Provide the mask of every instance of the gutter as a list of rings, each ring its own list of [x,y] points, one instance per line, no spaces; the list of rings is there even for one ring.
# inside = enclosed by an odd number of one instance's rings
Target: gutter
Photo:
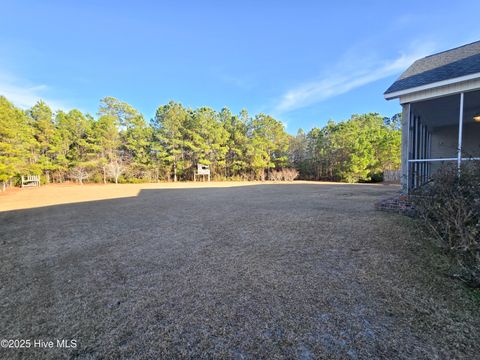
[[[476,73],[467,75],[440,81],[403,90],[401,90],[389,93],[384,93],[384,98],[387,100],[398,98],[401,96],[417,92],[431,89],[449,85],[466,81],[480,78],[480,73]]]

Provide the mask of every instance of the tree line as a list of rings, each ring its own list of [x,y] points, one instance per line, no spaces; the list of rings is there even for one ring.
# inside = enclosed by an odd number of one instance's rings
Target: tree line
[[[386,118],[374,113],[359,115],[352,115],[349,120],[337,123],[330,121],[322,128],[314,128],[306,134],[301,128],[295,136],[291,138],[289,148],[290,164],[299,170],[301,178],[311,180],[324,180],[356,182],[381,181],[384,170],[396,170],[400,168],[401,148],[401,114],[397,114],[390,118]]]
[[[42,100],[27,110],[20,109],[0,95],[0,181],[4,186],[17,184],[21,175],[39,174],[45,183],[73,180],[82,183],[86,181],[106,183],[191,180],[196,163],[210,165],[212,177],[217,180],[255,180],[278,179],[279,170],[296,168],[303,179],[350,181],[368,181],[380,176],[383,170],[398,167],[400,160],[400,135],[397,117],[385,119],[376,114],[355,115],[349,120],[339,123],[329,122],[323,129],[315,128],[306,134],[301,129],[296,136],[289,135],[280,121],[264,113],[251,116],[245,109],[234,115],[227,107],[217,111],[208,107],[190,109],[177,102],[172,101],[165,105],[159,106],[153,119],[147,121],[142,114],[130,105],[112,97],[101,99],[97,118],[74,109],[67,112],[60,110],[55,112]]]

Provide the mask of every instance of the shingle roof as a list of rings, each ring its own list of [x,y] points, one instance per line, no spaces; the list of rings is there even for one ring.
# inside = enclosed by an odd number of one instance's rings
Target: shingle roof
[[[391,93],[437,82],[455,78],[476,73],[480,73],[480,41],[479,41],[422,58],[416,61],[386,90],[385,94]]]

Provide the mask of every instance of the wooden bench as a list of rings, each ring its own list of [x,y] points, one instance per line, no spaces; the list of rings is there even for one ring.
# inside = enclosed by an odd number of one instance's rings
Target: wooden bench
[[[22,183],[22,188],[25,187],[40,186],[40,176],[38,175],[29,175],[27,176],[23,176],[21,177]]]

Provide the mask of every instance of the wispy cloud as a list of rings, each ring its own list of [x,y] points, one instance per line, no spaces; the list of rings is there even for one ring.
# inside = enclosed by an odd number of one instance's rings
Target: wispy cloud
[[[33,106],[38,100],[43,100],[54,110],[70,108],[64,102],[56,99],[53,99],[48,96],[48,92],[50,92],[51,88],[45,84],[34,84],[24,79],[20,78],[5,70],[0,70],[0,95],[4,96],[16,105],[22,108],[27,108]]]
[[[221,79],[226,83],[234,86],[243,90],[250,90],[255,86],[255,82],[254,81],[251,77],[247,76],[239,77],[241,76],[234,76],[226,74],[225,75],[221,75]]]
[[[353,56],[349,53],[348,60],[343,60],[336,66],[332,69],[332,73],[317,80],[305,83],[287,91],[280,99],[277,103],[274,109],[274,113],[279,114],[285,113],[300,108],[306,107],[332,97],[345,93],[359,87],[386,77],[397,74],[404,70],[414,61],[430,53],[433,48],[433,44],[429,43],[422,46],[415,46],[413,50],[407,53],[403,53],[394,59],[381,61],[373,59],[362,59],[362,55],[357,56]]]

